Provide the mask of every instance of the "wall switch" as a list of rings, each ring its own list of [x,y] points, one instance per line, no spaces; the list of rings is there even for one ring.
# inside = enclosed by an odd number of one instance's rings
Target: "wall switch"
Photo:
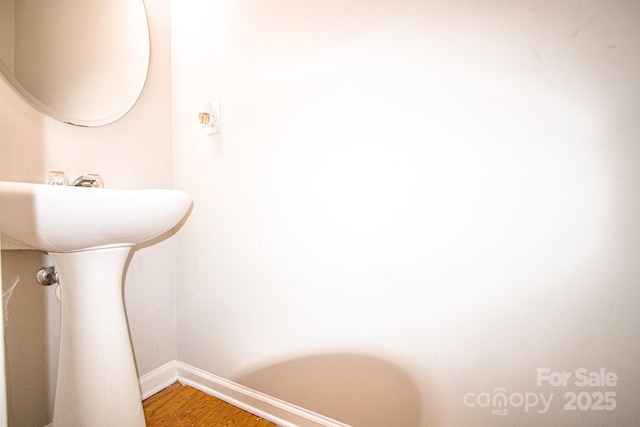
[[[208,136],[209,135],[220,133],[221,129],[220,102],[211,102],[212,110],[212,121],[207,132]]]

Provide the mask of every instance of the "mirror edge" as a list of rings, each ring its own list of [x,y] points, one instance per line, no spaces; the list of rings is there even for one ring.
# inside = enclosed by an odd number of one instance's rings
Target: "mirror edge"
[[[44,104],[36,98],[22,85],[19,82],[8,68],[4,62],[0,58],[0,73],[6,82],[24,99],[35,108],[39,111],[57,120],[67,124],[82,127],[96,127],[110,124],[124,117],[137,103],[146,84],[149,72],[151,49],[150,27],[145,2],[144,0],[139,0],[142,9],[142,16],[144,23],[144,28],[139,31],[144,38],[143,42],[144,48],[144,70],[136,84],[136,89],[133,96],[127,100],[126,105],[121,109],[115,112],[96,119],[84,119],[67,115],[62,112],[57,111]]]

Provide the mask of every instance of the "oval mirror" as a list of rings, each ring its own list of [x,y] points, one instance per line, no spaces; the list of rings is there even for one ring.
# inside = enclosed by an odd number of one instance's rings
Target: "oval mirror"
[[[143,0],[0,0],[0,71],[9,83],[39,110],[63,122],[83,126],[96,126],[108,124],[120,118],[130,110],[138,99],[146,79],[149,62],[149,31]]]

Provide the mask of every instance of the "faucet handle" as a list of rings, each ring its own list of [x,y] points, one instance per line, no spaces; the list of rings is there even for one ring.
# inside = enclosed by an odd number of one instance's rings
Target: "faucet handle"
[[[51,172],[50,170],[46,179],[46,183],[50,185],[68,185],[69,183],[67,178],[64,172],[60,171],[56,171],[52,170]]]
[[[85,187],[104,188],[104,182],[100,175],[96,174],[85,174],[80,176],[73,181],[72,186]]]

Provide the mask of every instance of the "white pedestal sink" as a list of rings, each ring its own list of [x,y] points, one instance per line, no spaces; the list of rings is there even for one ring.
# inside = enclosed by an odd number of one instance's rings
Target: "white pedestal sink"
[[[184,217],[191,204],[191,197],[181,190],[125,190],[43,185],[0,181],[0,233],[2,250],[33,249],[48,252],[57,268],[61,284],[61,321],[60,348],[53,427],[145,427],[138,382],[123,304],[122,281],[125,263],[133,246],[157,237],[170,230]]]

